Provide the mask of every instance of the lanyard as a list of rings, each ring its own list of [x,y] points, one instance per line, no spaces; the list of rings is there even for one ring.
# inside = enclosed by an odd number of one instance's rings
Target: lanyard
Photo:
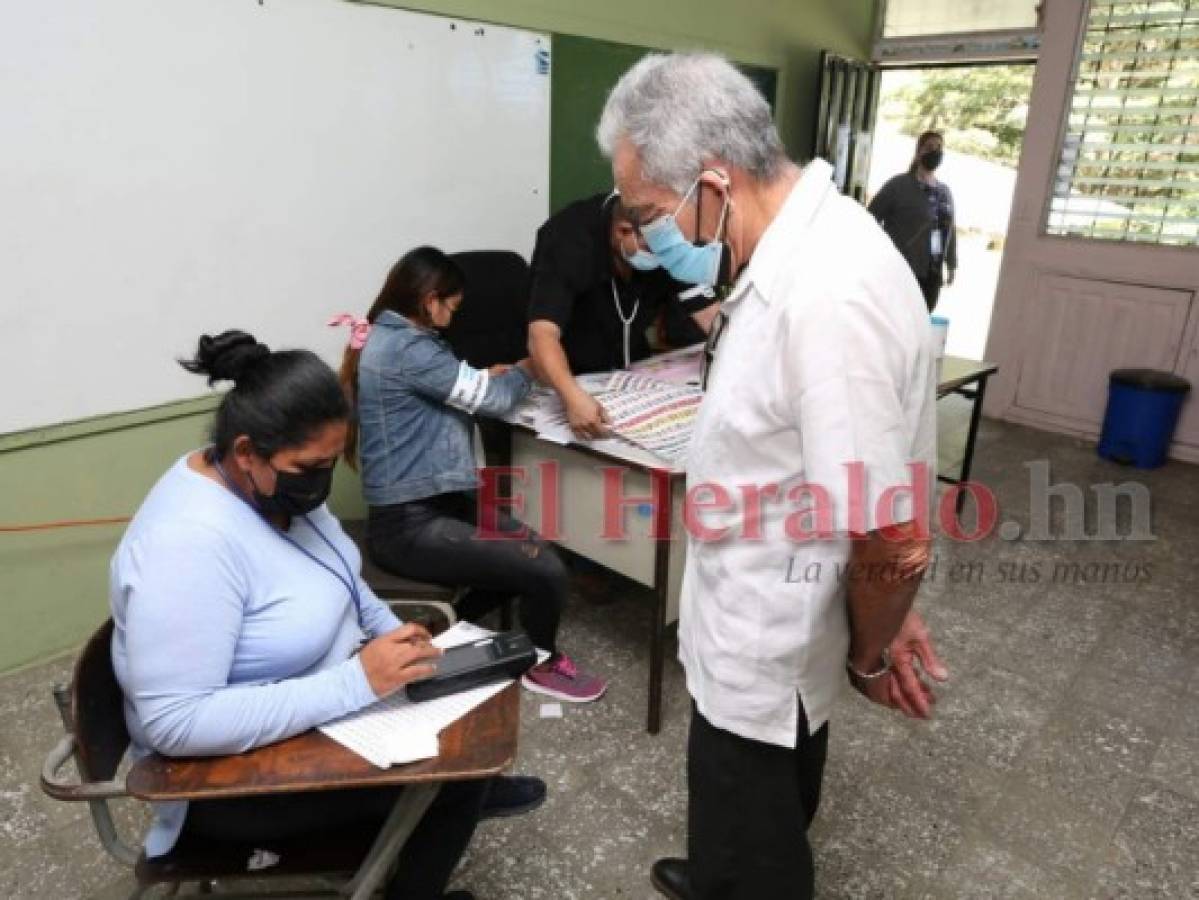
[[[271,530],[339,581],[348,591],[355,607],[359,627],[362,628],[362,602],[352,570],[345,558],[328,537],[316,527],[307,514],[300,516],[331,550],[341,564],[345,577],[331,566],[294,540],[290,535],[274,526],[231,480],[218,460],[213,459],[214,466],[231,491],[259,515]]]
[[[362,627],[362,604],[361,599],[352,570],[345,558],[328,537],[316,527],[307,514],[303,514],[302,518],[309,526],[333,552],[340,564],[345,574],[345,578],[331,566],[294,540],[291,536],[284,532],[279,531],[280,536],[315,563],[323,568],[339,581],[346,587],[355,606],[358,623]]]
[[[628,369],[631,364],[630,353],[630,338],[631,326],[636,317],[639,307],[640,299],[634,295],[634,302],[631,314],[626,319],[620,301],[615,279],[611,280],[612,294],[617,315],[622,324],[623,334],[623,350],[624,368]]]

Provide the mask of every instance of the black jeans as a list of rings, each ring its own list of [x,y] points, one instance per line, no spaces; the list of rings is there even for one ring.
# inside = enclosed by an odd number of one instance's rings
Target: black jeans
[[[806,715],[800,702],[797,748],[792,749],[748,739],[717,728],[707,721],[693,704],[688,749],[688,868],[694,900],[810,900],[814,893],[813,855],[806,833],[818,807],[828,739],[828,724],[809,737]]]
[[[373,837],[391,811],[402,788],[385,788],[335,791],[191,802],[185,822],[184,837],[191,834],[204,838],[254,845],[270,851],[274,842],[327,833],[332,837],[360,829]],[[450,877],[473,835],[487,789],[487,780],[445,783],[400,853],[398,868],[386,887],[386,900],[431,900],[442,897]]]
[[[524,538],[483,539],[478,536],[478,500],[475,492],[455,492],[407,503],[369,508],[368,548],[375,563],[386,570],[407,577],[470,589],[457,606],[459,617],[473,622],[513,597],[519,597],[521,626],[538,647],[555,653],[559,620],[569,592],[568,572],[554,548],[532,530]],[[495,528],[507,535],[514,535],[525,526],[501,512],[496,515]]]

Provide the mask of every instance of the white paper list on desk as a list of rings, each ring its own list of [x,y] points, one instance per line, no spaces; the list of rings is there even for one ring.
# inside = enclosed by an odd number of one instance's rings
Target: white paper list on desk
[[[320,731],[380,768],[436,757],[439,751],[438,736],[441,731],[511,684],[511,679],[419,703],[409,701],[402,690],[358,712],[319,727]],[[432,640],[436,646],[446,648],[490,637],[493,633],[469,623],[460,622]]]
[[[594,373],[578,376],[576,381],[599,402],[609,416],[612,434],[608,438],[584,440],[573,434],[564,405],[556,393],[548,388],[536,387],[507,420],[533,428],[538,439],[561,445],[574,443],[627,458],[629,449],[647,453],[652,466],[655,460],[665,460],[677,468],[686,453],[695,414],[703,395],[698,385],[700,349],[690,348],[683,354],[673,353],[651,359],[655,365],[650,374],[633,371]],[[661,380],[653,373],[660,372],[673,380]],[[696,377],[689,379],[693,369]]]

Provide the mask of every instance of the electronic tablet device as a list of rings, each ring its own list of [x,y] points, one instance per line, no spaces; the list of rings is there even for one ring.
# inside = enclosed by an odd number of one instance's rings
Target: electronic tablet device
[[[519,677],[537,662],[536,648],[523,631],[511,631],[459,646],[448,648],[444,655],[432,662],[437,671],[430,677],[409,683],[406,687],[406,697],[415,702],[428,700],[503,680]]]

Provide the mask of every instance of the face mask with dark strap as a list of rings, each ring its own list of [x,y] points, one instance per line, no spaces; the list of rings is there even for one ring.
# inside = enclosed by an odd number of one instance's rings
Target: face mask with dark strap
[[[308,513],[323,504],[329,493],[334,465],[299,473],[282,472],[277,470],[276,495],[262,495],[255,485],[252,499],[231,479],[220,462],[214,457],[212,463],[230,491],[257,513],[282,538],[342,583],[349,593],[354,606],[359,626],[362,627],[362,603],[352,568],[330,539],[308,518]],[[285,532],[277,529],[268,518],[273,512],[301,518],[333,552],[344,572],[344,576],[297,542]],[[274,499],[280,495],[280,479],[289,476],[293,479],[279,500]],[[311,477],[321,473],[325,474],[318,478]]]
[[[731,281],[730,249],[723,238],[731,200],[726,192],[716,232],[717,239],[711,242],[687,241],[677,222],[678,213],[688,201],[692,194],[702,190],[700,178],[697,177],[674,212],[660,217],[641,227],[640,231],[651,251],[665,269],[678,281],[712,287],[724,287]]]

